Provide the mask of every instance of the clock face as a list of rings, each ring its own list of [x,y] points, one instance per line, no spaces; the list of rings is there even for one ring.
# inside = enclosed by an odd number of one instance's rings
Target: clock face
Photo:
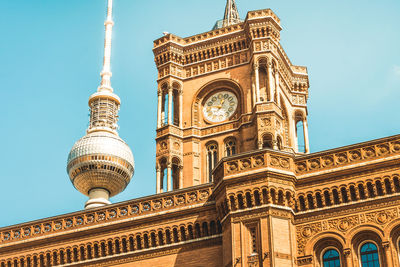
[[[233,115],[237,108],[238,103],[236,95],[231,92],[227,91],[220,91],[210,96],[206,101],[203,108],[203,113],[205,118],[209,121],[215,123],[225,121]]]

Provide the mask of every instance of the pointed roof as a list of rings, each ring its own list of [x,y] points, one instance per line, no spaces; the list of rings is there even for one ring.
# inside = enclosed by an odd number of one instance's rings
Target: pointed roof
[[[231,24],[236,24],[240,22],[240,19],[237,7],[235,1],[236,0],[227,0],[226,9],[225,7],[224,21],[226,21],[227,25],[225,26],[233,25]]]
[[[227,3],[225,8],[225,12],[223,20],[217,21],[214,27],[213,26],[213,30],[216,29],[229,26],[232,25],[242,22],[239,16],[239,14],[235,0],[227,0]]]

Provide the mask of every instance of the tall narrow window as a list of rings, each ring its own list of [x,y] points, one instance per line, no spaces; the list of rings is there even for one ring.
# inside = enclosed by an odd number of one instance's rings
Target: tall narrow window
[[[257,241],[257,233],[256,228],[257,227],[253,226],[249,228],[250,236],[250,242],[251,254],[258,254]]]
[[[167,111],[168,105],[168,94],[164,93],[163,92],[162,101],[162,118],[161,118],[163,126],[168,124],[168,109]]]
[[[360,250],[361,262],[362,267],[380,267],[378,252],[377,247],[374,243],[373,243],[370,242],[363,245]]]
[[[172,95],[173,95],[173,103],[172,108],[173,110],[171,111],[173,116],[173,124],[177,126],[179,126],[180,121],[179,120],[179,112],[181,112],[179,108],[180,103],[179,102],[179,90],[174,88]]]
[[[213,181],[212,172],[218,161],[218,145],[214,143],[207,146],[207,171],[209,183]]]
[[[296,134],[298,143],[298,151],[301,152],[305,152],[305,150],[304,127],[302,119],[302,116],[297,115],[296,118],[297,119],[296,126]]]
[[[340,257],[338,251],[334,249],[328,249],[323,255],[323,267],[340,267]]]
[[[236,141],[232,139],[230,140],[228,140],[225,144],[226,157],[227,156],[231,156],[236,154],[237,152],[236,145]]]
[[[181,171],[182,171],[180,167],[181,166],[180,162],[177,158],[173,158],[172,161],[172,189],[174,190],[179,189],[181,185],[180,186],[181,180],[180,182],[181,174],[182,174]]]
[[[167,186],[168,182],[167,179],[168,181],[168,170],[166,166],[165,166],[162,171],[161,186],[161,192],[167,192],[168,190]]]

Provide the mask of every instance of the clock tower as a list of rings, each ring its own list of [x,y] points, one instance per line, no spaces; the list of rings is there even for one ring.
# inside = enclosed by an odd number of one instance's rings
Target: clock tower
[[[307,104],[309,81],[306,67],[293,65],[289,59],[280,43],[281,20],[269,9],[249,12],[244,20],[240,19],[234,0],[228,0],[223,20],[217,22],[211,31],[184,38],[168,33],[155,41],[153,50],[158,71],[158,110],[156,144],[157,193],[213,182],[214,178],[213,170],[219,162],[225,158],[262,149],[291,154],[309,153],[309,146],[307,124]]]

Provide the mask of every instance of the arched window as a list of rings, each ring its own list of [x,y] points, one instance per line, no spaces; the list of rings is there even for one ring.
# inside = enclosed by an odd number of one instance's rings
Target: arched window
[[[172,112],[173,122],[174,125],[179,126],[180,122],[180,118],[179,114],[181,111],[180,112],[179,94],[180,96],[179,86],[175,85],[174,84],[174,89],[172,93],[173,100],[172,109],[174,109],[170,112]]]
[[[231,156],[236,154],[237,153],[236,142],[234,139],[228,139],[230,140],[226,141],[225,146],[225,155],[227,156]]]
[[[338,251],[334,249],[330,249],[326,251],[322,257],[323,266],[326,267],[340,267],[340,256]]]
[[[173,158],[172,161],[172,189],[174,190],[178,189],[182,187],[181,182],[181,178],[182,173],[181,162],[178,158]]]
[[[304,132],[304,128],[303,119],[302,115],[296,115],[295,120],[296,118],[295,127],[296,127],[295,132],[296,130],[297,146],[298,152],[300,152],[304,153],[305,151]]]
[[[159,94],[159,101],[161,101],[161,103],[159,103],[159,108],[161,108],[160,115],[162,116],[159,118],[160,122],[160,126],[163,126],[168,124],[168,109],[167,111],[168,105],[168,85],[166,84],[164,84]]]
[[[340,256],[337,250],[333,249],[328,249],[323,255],[323,267],[340,267]]]
[[[213,181],[212,172],[218,161],[218,146],[216,143],[212,143],[207,146],[207,167],[208,181],[211,182]]]
[[[364,267],[380,267],[378,252],[377,247],[374,243],[369,242],[362,245],[362,246],[360,250],[361,262],[361,266]]]

